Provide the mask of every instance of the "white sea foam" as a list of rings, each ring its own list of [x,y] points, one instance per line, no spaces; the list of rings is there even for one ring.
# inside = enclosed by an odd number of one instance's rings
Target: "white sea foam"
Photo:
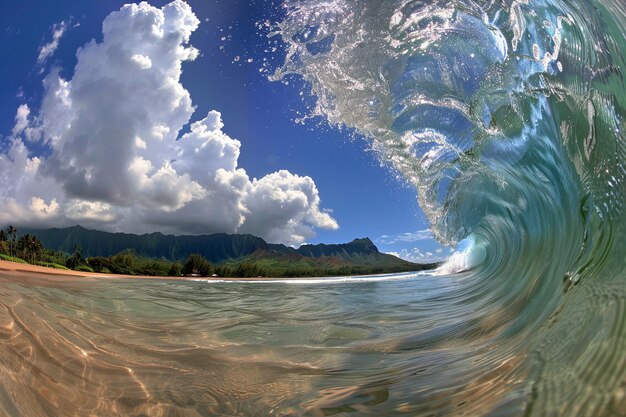
[[[191,279],[191,281],[213,283],[238,283],[261,284],[301,284],[305,285],[326,284],[335,284],[356,283],[361,284],[365,283],[389,281],[398,281],[414,279],[420,276],[432,275],[433,271],[420,271],[415,272],[396,274],[373,275],[363,276],[322,277],[308,278],[292,278],[258,279],[232,279],[210,278],[199,278]]]
[[[482,244],[477,244],[473,238],[468,238],[460,243],[459,247],[460,249],[453,253],[445,263],[435,270],[435,275],[447,275],[465,271],[472,269],[481,264],[484,260],[486,256],[486,247]]]

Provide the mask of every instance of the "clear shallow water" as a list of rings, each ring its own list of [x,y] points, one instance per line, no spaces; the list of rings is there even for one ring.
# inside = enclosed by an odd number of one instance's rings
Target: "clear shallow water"
[[[8,416],[86,415],[209,415],[351,415],[626,416],[626,166],[626,86],[626,13],[622,0],[573,2],[565,0],[435,1],[289,0],[272,29],[288,49],[285,65],[277,70],[274,78],[303,77],[318,103],[311,114],[347,127],[371,141],[372,147],[419,192],[421,205],[438,237],[444,242],[467,241],[468,251],[445,267],[450,275],[429,275],[358,282],[306,283],[228,283],[100,280],[55,282],[40,278],[22,279],[3,273],[0,283],[0,408]]]
[[[390,278],[365,278],[349,283],[309,284],[219,283],[146,280],[101,280],[53,282],[38,278],[21,283],[9,275],[0,279],[0,410],[10,416],[71,415],[175,415],[188,416],[237,415],[394,415],[521,414],[532,396],[530,347],[525,341],[530,330],[504,331],[517,312],[499,303],[482,308],[477,304],[483,296],[478,289],[467,285],[467,276],[404,275]]]
[[[558,404],[558,408],[536,410],[538,391],[546,389],[542,378],[551,377],[550,384],[564,383],[563,392],[570,392],[571,384],[582,384],[567,367],[569,355],[576,354],[594,371],[585,385],[591,389],[607,378],[624,378],[623,339],[613,340],[610,330],[623,325],[623,308],[610,287],[598,298],[600,314],[590,317],[584,309],[574,307],[574,326],[542,339],[536,335],[554,324],[546,317],[528,316],[518,295],[490,297],[490,291],[474,283],[470,274],[445,275],[415,274],[364,278],[348,283],[339,280],[328,283],[288,283],[210,282],[108,279],[53,281],[37,276],[26,278],[4,273],[0,280],[0,414],[12,416],[206,416],[449,415],[556,415],[572,404]],[[624,400],[619,391],[591,391],[586,396],[584,415],[624,415]],[[584,351],[600,332],[603,336],[597,352]],[[553,367],[559,370],[555,380],[549,370]]]

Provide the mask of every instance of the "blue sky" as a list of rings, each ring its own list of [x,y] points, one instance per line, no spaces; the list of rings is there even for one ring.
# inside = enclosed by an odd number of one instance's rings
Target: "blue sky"
[[[207,115],[210,110],[220,111],[223,125],[219,134],[227,145],[238,139],[240,146],[237,167],[245,169],[248,187],[256,187],[244,201],[246,216],[252,218],[237,228],[232,217],[224,223],[223,232],[249,232],[290,244],[346,242],[356,237],[369,236],[383,251],[396,252],[414,260],[441,257],[448,253],[448,248],[440,248],[427,231],[427,223],[417,204],[415,191],[381,163],[363,139],[318,121],[296,122],[311,102],[306,87],[298,79],[290,79],[288,84],[268,80],[269,71],[282,62],[281,44],[276,38],[268,39],[256,23],[279,18],[280,9],[275,2],[211,1],[191,1],[187,2],[200,23],[192,33],[188,44],[200,50],[196,59],[182,62],[182,73],[178,81],[188,92],[195,110],[191,112],[189,123],[184,123],[178,138],[185,134],[201,136],[199,132],[192,132],[191,123],[210,119]],[[0,47],[2,51],[0,97],[0,131],[3,154],[10,154],[11,146],[18,136],[27,149],[28,158],[38,157],[43,160],[42,166],[55,164],[44,160],[52,154],[62,160],[70,156],[61,152],[61,145],[54,148],[52,139],[46,139],[45,117],[53,121],[53,112],[42,110],[42,103],[51,93],[43,88],[43,79],[58,70],[60,79],[68,81],[78,90],[76,50],[91,40],[102,43],[102,22],[112,12],[121,8],[126,1],[52,1],[29,1],[2,5],[0,16]],[[80,218],[69,214],[77,211],[68,207],[76,201],[112,205],[110,210],[93,211],[95,217],[103,212],[101,220],[88,217],[87,225],[102,229],[125,230],[127,224],[138,224],[133,219],[116,223],[112,219],[137,210],[133,204],[109,193],[102,197],[85,190],[72,189],[61,177],[63,170],[43,167],[40,174],[56,184],[47,188],[51,195],[42,198],[42,206],[49,214],[55,186],[66,196],[58,199],[60,207],[54,216],[23,217],[21,222],[44,226],[81,223]],[[320,200],[319,207],[304,207],[302,213],[288,214],[272,221],[286,222],[279,235],[262,228],[268,208],[261,204],[277,185],[275,179],[267,175],[279,170],[286,170],[291,174],[280,183],[299,190],[304,186],[300,178],[307,176],[314,182]],[[17,108],[25,103],[30,111],[27,126],[44,131],[40,140],[25,140],[27,130],[15,131]],[[29,181],[6,176],[4,180],[15,183],[14,193],[24,194],[24,204],[31,204],[36,192],[26,193]],[[170,217],[152,215],[156,220],[135,231],[161,230],[167,233],[179,230],[164,227]],[[218,220],[206,226],[207,232],[222,231]],[[164,209],[177,219],[180,204]],[[153,1],[149,4],[158,10],[169,2]],[[201,226],[195,229],[181,229],[180,233],[205,231]],[[16,171],[17,162],[12,166],[5,164],[5,169]],[[208,210],[196,216],[211,216],[212,211]],[[204,196],[217,206],[217,198]],[[269,179],[257,185],[253,179]],[[303,229],[293,223],[301,222],[307,226]],[[330,218],[340,227],[333,227]],[[32,181],[41,185],[41,179]],[[178,169],[180,178],[184,170]]]

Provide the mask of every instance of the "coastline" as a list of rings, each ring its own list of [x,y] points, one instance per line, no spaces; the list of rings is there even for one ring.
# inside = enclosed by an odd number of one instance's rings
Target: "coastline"
[[[0,275],[23,275],[33,277],[33,275],[42,278],[49,278],[53,280],[66,280],[87,279],[142,279],[171,280],[197,280],[197,277],[177,277],[155,276],[124,275],[120,274],[88,272],[52,268],[36,265],[0,260]],[[215,279],[222,281],[262,280],[267,279],[274,279],[265,277],[261,278],[249,278],[222,277]],[[211,277],[201,279],[211,280]]]
[[[108,278],[114,279],[123,278],[123,279],[130,278],[167,278],[165,277],[133,276],[110,274],[105,274],[52,268],[36,265],[19,263],[10,261],[0,260],[0,274],[5,275],[9,274],[14,275],[27,275],[31,274],[38,277],[47,277],[54,280],[72,279],[83,278],[81,279]]]
[[[126,275],[106,273],[95,273],[79,271],[58,269],[29,264],[25,264],[2,260],[0,260],[0,277],[4,277],[8,276],[25,279],[28,278],[39,278],[57,281],[70,281],[104,279],[124,279],[155,280],[170,280],[175,281],[180,280],[195,281],[218,282],[224,282],[251,281],[255,282],[276,281],[305,281],[336,278],[360,277],[369,276],[379,276],[381,277],[396,274],[356,275],[349,276],[295,277],[249,277],[245,278],[231,277],[177,277],[155,276]],[[416,273],[424,271],[413,271]]]

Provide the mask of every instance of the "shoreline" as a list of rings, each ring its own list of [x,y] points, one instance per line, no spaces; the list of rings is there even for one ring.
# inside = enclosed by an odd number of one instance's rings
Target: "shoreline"
[[[67,270],[52,268],[36,265],[0,260],[0,276],[15,275],[23,277],[34,278],[43,278],[57,281],[85,279],[89,280],[98,279],[110,279],[169,280],[176,281],[180,280],[191,281],[224,282],[250,281],[255,282],[292,280],[318,280],[322,279],[373,276],[378,276],[397,275],[397,273],[380,274],[337,276],[309,277],[249,277],[245,278],[229,277],[177,277],[155,276],[126,275],[106,273],[95,273],[71,270]],[[412,271],[414,273],[425,272],[423,271]]]
[[[36,265],[0,260],[0,275],[8,273],[29,274],[34,274],[38,277],[48,277],[56,280],[65,278],[68,279],[74,279],[78,278],[87,279],[136,279],[143,280],[147,279],[162,280],[186,280],[195,281],[199,280],[216,281],[256,281],[281,279],[280,278],[264,277],[250,277],[246,278],[228,277],[180,277],[158,276],[126,275],[120,274],[88,272],[53,268]],[[289,278],[292,279],[300,279],[298,278]]]
[[[37,265],[27,264],[3,260],[0,260],[0,274],[13,273],[33,274],[39,277],[48,277],[52,279],[67,278],[104,278],[115,279],[138,278],[142,279],[151,278],[168,278],[166,277],[132,276],[126,275],[109,274],[95,273],[46,267]]]

